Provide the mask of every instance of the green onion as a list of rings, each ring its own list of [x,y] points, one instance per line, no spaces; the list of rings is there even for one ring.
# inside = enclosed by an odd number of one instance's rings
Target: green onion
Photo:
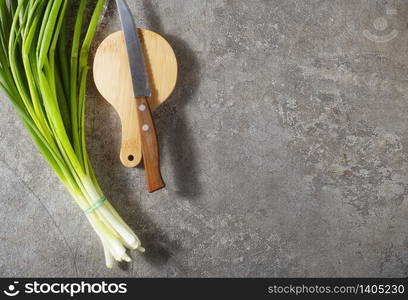
[[[90,48],[106,0],[98,0],[93,8],[93,13],[88,23],[84,13],[89,4],[84,0],[79,0],[79,7],[74,13],[76,17],[71,40],[68,35],[72,32],[67,29],[67,10],[73,6],[70,0],[0,0],[0,86],[8,97],[39,150],[83,211],[102,242],[107,267],[111,268],[114,261],[130,261],[125,248],[144,251],[139,239],[123,220],[105,197],[97,181],[87,153],[85,137],[85,113],[86,83],[89,70],[88,60]],[[68,51],[68,41],[72,41],[72,45]]]

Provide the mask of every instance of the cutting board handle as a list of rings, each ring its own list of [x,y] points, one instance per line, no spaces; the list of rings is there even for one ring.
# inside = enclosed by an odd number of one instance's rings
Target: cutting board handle
[[[118,110],[119,115],[121,120],[122,128],[122,135],[120,153],[120,159],[123,165],[129,168],[136,167],[139,163],[141,159],[141,143],[139,135],[138,121],[137,110],[137,105],[135,101],[128,99],[129,103],[125,109]]]

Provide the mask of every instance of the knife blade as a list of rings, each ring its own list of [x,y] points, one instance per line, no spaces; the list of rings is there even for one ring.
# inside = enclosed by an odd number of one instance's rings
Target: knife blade
[[[124,33],[129,62],[129,66],[132,79],[134,98],[137,107],[138,125],[140,134],[146,179],[149,193],[163,188],[165,185],[162,178],[160,169],[159,152],[157,135],[150,108],[147,97],[151,97],[151,91],[149,87],[149,82],[144,59],[143,50],[138,32],[135,25],[132,14],[125,0],[116,0],[123,31]],[[130,162],[133,157],[129,156]]]
[[[116,0],[117,5],[122,26],[125,38],[129,61],[132,78],[134,93],[135,97],[146,96],[148,97],[152,95],[149,86],[148,78],[144,62],[144,57],[139,37],[134,21],[133,17],[129,8],[127,4],[124,0]]]

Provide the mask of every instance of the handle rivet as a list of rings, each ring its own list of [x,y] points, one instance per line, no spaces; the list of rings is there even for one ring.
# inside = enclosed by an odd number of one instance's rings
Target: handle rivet
[[[142,126],[142,130],[146,132],[150,129],[149,125],[146,124]]]
[[[144,111],[146,110],[146,106],[143,104],[142,103],[139,107],[139,110],[143,112]]]

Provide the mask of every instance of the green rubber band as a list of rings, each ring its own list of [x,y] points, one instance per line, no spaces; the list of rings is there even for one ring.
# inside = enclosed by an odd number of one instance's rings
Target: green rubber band
[[[85,210],[84,211],[85,214],[89,214],[93,212],[97,209],[103,206],[103,204],[104,206],[107,199],[104,195],[103,197],[96,201],[96,203],[95,201],[91,207]]]

